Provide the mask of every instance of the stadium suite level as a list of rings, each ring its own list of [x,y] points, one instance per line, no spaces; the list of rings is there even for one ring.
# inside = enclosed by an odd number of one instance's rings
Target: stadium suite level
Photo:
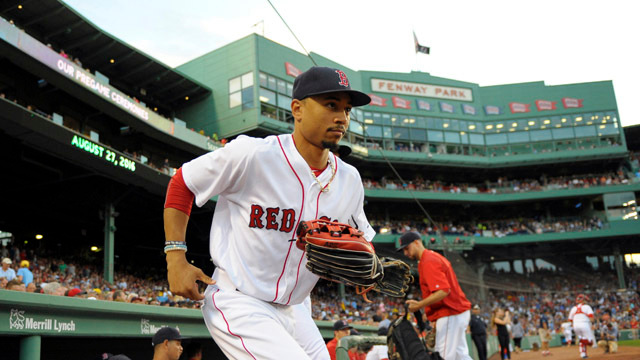
[[[4,190],[0,193],[6,205],[0,211],[0,230],[11,232],[17,241],[28,240],[31,248],[71,253],[97,242],[103,253],[83,254],[105,264],[105,274],[129,264],[162,267],[160,258],[135,256],[140,253],[161,252],[161,218],[150,215],[161,206],[169,176],[159,166],[167,157],[172,168],[221,144],[214,141],[242,134],[261,136],[292,131],[289,109],[294,75],[313,65],[305,55],[254,34],[217,49],[173,70],[95,27],[56,1],[42,1],[43,10],[62,7],[56,18],[66,24],[62,25],[38,13],[6,11],[0,21],[0,31],[10,35],[0,39],[0,92],[6,95],[0,102],[0,158],[16,175],[6,180],[9,189],[35,189],[25,194]],[[419,72],[399,73],[350,70],[317,54],[312,54],[320,65],[343,68],[354,86],[373,96],[373,104],[354,112],[345,143],[354,149],[347,161],[357,166],[363,178],[396,178],[383,159],[388,158],[405,179],[423,178],[448,183],[495,183],[499,177],[511,180],[623,173],[626,183],[577,189],[487,194],[421,191],[416,195],[438,223],[478,223],[544,218],[546,222],[598,218],[605,224],[599,230],[535,233],[498,237],[490,228],[480,237],[455,234],[439,236],[424,234],[429,247],[441,249],[460,238],[453,250],[475,267],[503,261],[509,269],[531,266],[535,259],[545,259],[549,264],[586,268],[592,264],[624,270],[621,255],[640,251],[636,240],[640,227],[633,215],[638,191],[638,161],[629,158],[629,150],[638,151],[638,144],[625,139],[611,81],[554,86],[538,82],[485,87]],[[406,192],[374,188],[366,191],[366,213],[381,226],[374,241],[379,252],[391,254],[398,236],[385,223],[408,222],[424,224],[424,215]],[[189,233],[189,254],[198,266],[211,271],[206,244],[200,240],[207,232],[211,213],[204,211],[193,215],[194,230]],[[116,44],[105,53],[86,40],[93,37]],[[63,48],[83,62],[81,67],[59,54]],[[35,231],[45,231],[45,241],[37,243],[32,240]],[[78,23],[69,33],[59,29]],[[98,78],[110,88],[95,85]],[[38,51],[28,53],[26,43]],[[10,16],[18,29],[7,22]],[[45,40],[43,33],[54,34]]]

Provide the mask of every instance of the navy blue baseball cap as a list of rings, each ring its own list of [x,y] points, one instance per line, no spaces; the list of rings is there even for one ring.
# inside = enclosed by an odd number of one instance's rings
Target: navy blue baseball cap
[[[421,235],[416,232],[408,232],[404,234],[399,238],[399,245],[397,249],[398,252],[402,251],[403,249],[414,241],[420,239],[421,241]]]
[[[370,103],[371,99],[367,94],[351,89],[349,81],[346,75],[342,70],[326,67],[313,67],[296,77],[293,88],[293,99],[302,100],[311,96],[335,92],[345,92],[349,94],[351,98],[351,106],[362,106]]]
[[[176,329],[171,327],[163,327],[158,330],[152,339],[152,347],[162,343],[166,340],[172,341],[173,340],[181,340],[186,338],[181,336],[180,332]]]
[[[333,327],[335,331],[347,329],[352,329],[352,327],[344,320],[339,320],[335,322]]]

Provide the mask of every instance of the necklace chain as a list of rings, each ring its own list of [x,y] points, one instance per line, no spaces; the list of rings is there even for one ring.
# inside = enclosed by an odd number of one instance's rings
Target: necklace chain
[[[332,162],[328,159],[328,163],[330,167],[332,174],[331,178],[329,180],[326,185],[323,185],[319,180],[315,174],[313,170],[311,170],[311,173],[313,177],[320,187],[322,192],[328,192],[331,183],[334,179],[336,174],[335,167]]]

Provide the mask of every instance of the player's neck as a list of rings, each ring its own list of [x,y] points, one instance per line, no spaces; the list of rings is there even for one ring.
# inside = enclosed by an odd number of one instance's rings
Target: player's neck
[[[320,169],[324,169],[327,165],[329,154],[329,150],[322,148],[316,146],[306,141],[303,136],[298,133],[294,132],[293,134],[293,138],[295,146],[298,151],[303,158],[311,168]]]

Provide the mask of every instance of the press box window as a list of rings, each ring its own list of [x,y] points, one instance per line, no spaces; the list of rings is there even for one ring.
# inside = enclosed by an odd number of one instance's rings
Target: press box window
[[[243,109],[251,108],[254,106],[253,85],[254,82],[253,77],[253,72],[250,72],[229,80],[229,107],[232,108],[242,105]]]

